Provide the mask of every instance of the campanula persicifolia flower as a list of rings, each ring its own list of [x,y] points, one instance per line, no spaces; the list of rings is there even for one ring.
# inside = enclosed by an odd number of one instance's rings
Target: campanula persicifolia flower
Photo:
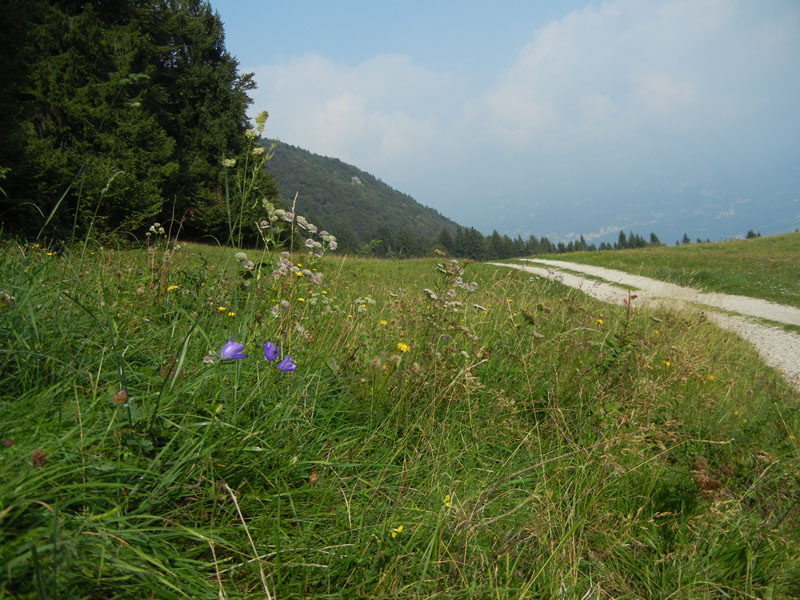
[[[268,361],[273,361],[277,359],[280,355],[280,349],[274,344],[270,342],[266,342],[263,346],[265,359]]]
[[[292,361],[291,356],[287,355],[283,359],[277,366],[278,370],[285,372],[294,372],[296,369],[296,365]]]
[[[228,341],[223,347],[220,352],[220,357],[224,360],[245,359],[249,357],[243,354],[243,344],[237,343],[233,341],[233,337],[231,336]]]

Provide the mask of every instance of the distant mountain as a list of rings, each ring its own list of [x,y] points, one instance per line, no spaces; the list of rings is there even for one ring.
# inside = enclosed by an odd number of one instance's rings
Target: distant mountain
[[[266,169],[276,180],[281,197],[287,209],[291,209],[294,198],[297,193],[295,212],[306,217],[309,221],[337,236],[343,249],[354,249],[373,240],[385,237],[387,227],[392,236],[406,235],[427,248],[443,228],[452,233],[459,225],[431,208],[421,205],[411,197],[392,188],[372,175],[338,159],[321,156],[279,141],[272,159],[267,162]]]

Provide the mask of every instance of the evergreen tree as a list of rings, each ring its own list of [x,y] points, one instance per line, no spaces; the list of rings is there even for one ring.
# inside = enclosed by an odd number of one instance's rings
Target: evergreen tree
[[[450,254],[455,254],[454,247],[454,241],[452,236],[449,230],[443,227],[436,239],[436,243],[440,246],[442,250]]]
[[[662,245],[658,237],[655,233],[651,232],[650,237],[650,245],[653,246],[658,246]]]
[[[543,254],[550,254],[555,253],[556,249],[550,240],[545,236],[543,236],[540,241],[539,245],[540,249],[539,252]]]
[[[0,145],[0,166],[11,168],[0,215],[18,233],[36,233],[52,211],[51,233],[65,235],[90,225],[98,232],[142,231],[154,220],[166,221],[175,206],[178,216],[192,208],[207,222],[221,222],[224,212],[224,175],[219,159],[239,156],[245,146],[245,112],[252,81],[237,74],[237,63],[225,51],[221,20],[202,0],[117,0],[106,2],[86,2],[62,0],[9,0],[3,16],[13,16],[0,36],[0,63],[4,72],[0,109],[4,136]],[[195,228],[199,233],[215,225],[204,222]]]
[[[540,251],[540,244],[538,240],[535,235],[531,235],[526,243],[525,253],[530,254],[538,254]]]

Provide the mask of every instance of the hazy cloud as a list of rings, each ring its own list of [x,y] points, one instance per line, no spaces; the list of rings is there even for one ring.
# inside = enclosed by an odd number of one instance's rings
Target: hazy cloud
[[[754,160],[791,162],[800,128],[797,106],[800,99],[797,59],[800,54],[798,4],[699,0],[655,2],[617,0],[575,11],[535,31],[516,59],[476,94],[467,74],[437,72],[400,55],[383,55],[355,65],[336,64],[321,56],[309,55],[254,68],[258,85],[255,109],[268,108],[272,117],[268,132],[288,142],[351,162],[465,223],[502,229],[483,215],[486,200],[501,195],[496,214],[512,215],[531,202],[554,204],[543,218],[551,229],[571,217],[568,207],[585,198],[602,207],[586,239],[619,230],[620,214],[634,204],[641,213],[626,220],[643,224],[667,199],[686,214],[704,208],[698,198],[710,195],[726,206],[735,190],[724,192],[728,175],[741,178],[744,166]],[[780,173],[770,178],[775,186],[792,186],[797,190],[797,176]],[[541,223],[517,224],[521,233],[535,232]],[[733,208],[717,211],[718,218],[733,216]]]

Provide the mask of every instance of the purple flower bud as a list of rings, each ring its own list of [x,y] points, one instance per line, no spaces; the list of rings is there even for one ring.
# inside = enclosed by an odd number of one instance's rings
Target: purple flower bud
[[[274,344],[270,342],[266,342],[263,346],[265,359],[268,361],[273,361],[277,359],[280,355],[280,349]]]
[[[223,347],[220,352],[220,358],[224,360],[246,359],[248,357],[242,353],[243,349],[243,344],[237,343],[233,341],[233,337],[231,336],[228,341]]]
[[[278,370],[285,372],[294,372],[296,369],[296,365],[292,361],[291,356],[287,355],[283,359],[277,366]]]

